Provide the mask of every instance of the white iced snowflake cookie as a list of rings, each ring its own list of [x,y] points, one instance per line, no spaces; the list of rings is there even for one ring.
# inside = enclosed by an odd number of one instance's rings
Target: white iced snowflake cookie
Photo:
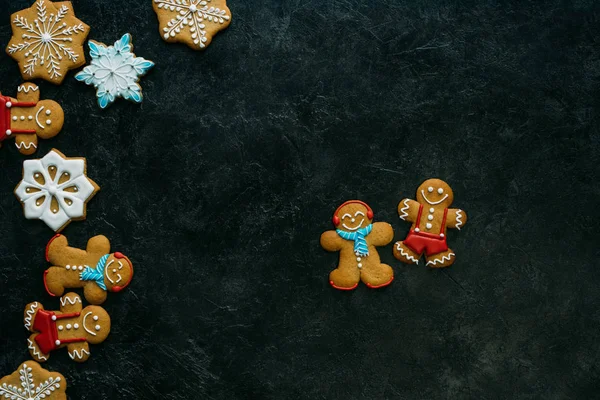
[[[11,20],[13,35],[6,49],[7,54],[19,63],[22,75],[25,80],[40,78],[56,84],[61,84],[68,70],[77,68],[85,63],[83,45],[89,32],[89,26],[75,17],[71,2],[65,1],[54,3],[48,0],[36,0],[31,7],[13,14]]]
[[[133,53],[132,36],[127,33],[115,42],[113,46],[108,46],[92,40],[88,42],[90,49],[91,63],[75,76],[76,79],[89,85],[93,85],[97,90],[96,96],[100,107],[105,108],[120,97],[139,103],[143,100],[142,87],[138,84],[140,77],[144,75],[154,66],[153,62],[137,56]]]
[[[210,43],[214,35],[221,30],[227,28],[231,21],[231,13],[224,0],[152,0],[154,9],[159,19],[159,31],[164,40],[168,42],[181,42],[186,44],[194,50],[204,50]]]
[[[23,179],[15,189],[15,194],[22,203],[26,219],[40,219],[56,232],[60,232],[73,220],[85,220],[87,203],[100,189],[97,184],[86,176],[86,158],[68,158],[58,151],[54,149],[41,159],[27,160],[23,162]]]
[[[35,361],[27,361],[19,366],[19,368],[12,374],[0,379],[0,399],[30,400],[66,400],[67,398],[65,393],[67,385],[65,378],[60,373],[48,371],[44,369]]]

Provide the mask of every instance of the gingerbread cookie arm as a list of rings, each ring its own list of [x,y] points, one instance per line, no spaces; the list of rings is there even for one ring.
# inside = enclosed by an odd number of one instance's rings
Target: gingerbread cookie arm
[[[87,245],[87,249],[86,247],[87,252],[95,255],[102,256],[110,253],[110,242],[108,238],[102,235],[98,235],[89,239]]]
[[[28,304],[25,308],[24,313],[24,328],[30,331],[33,332],[33,325],[37,312],[44,309],[43,305],[38,302],[33,302]]]
[[[63,313],[78,313],[82,311],[82,302],[80,296],[71,292],[66,294],[60,298],[60,311]]]
[[[94,305],[99,305],[105,302],[107,297],[107,291],[106,291],[99,287],[96,283],[92,282],[86,282],[86,284],[84,287],[84,296],[88,302]]]
[[[417,201],[410,199],[406,198],[401,200],[398,206],[398,212],[400,219],[410,222],[414,222],[416,221],[420,205]]]
[[[390,243],[393,239],[393,229],[391,225],[385,222],[375,222],[371,233],[368,237],[372,245],[377,246],[384,246]]]
[[[455,228],[459,230],[466,224],[467,220],[467,216],[464,210],[449,208],[447,214],[446,223],[446,227],[451,228]]]
[[[322,248],[328,251],[332,252],[341,250],[343,243],[343,239],[338,235],[336,231],[326,231],[321,235],[320,242]]]
[[[39,87],[33,83],[27,82],[18,86],[17,93],[17,100],[21,102],[25,102],[38,103],[40,96],[39,91]]]
[[[67,345],[67,350],[70,358],[76,362],[84,362],[90,357],[89,344],[86,342],[79,342],[75,343],[71,343]]]

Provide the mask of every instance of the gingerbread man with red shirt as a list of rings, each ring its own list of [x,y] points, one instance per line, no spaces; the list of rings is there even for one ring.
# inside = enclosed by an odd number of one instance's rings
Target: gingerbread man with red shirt
[[[0,144],[11,137],[15,137],[15,144],[20,153],[27,155],[33,154],[37,150],[38,138],[48,139],[57,135],[62,128],[64,121],[64,113],[62,107],[53,100],[40,100],[39,87],[32,83],[24,83],[18,87],[17,99],[0,94]]]
[[[446,239],[446,228],[455,228],[459,230],[463,227],[467,220],[467,215],[463,210],[455,208],[449,208],[453,201],[453,191],[447,183],[439,179],[428,179],[420,185],[417,190],[416,201],[408,198],[401,200],[398,206],[398,212],[401,219],[413,223],[405,240],[395,243],[393,252],[396,258],[406,263],[413,263],[418,264],[420,257],[425,253],[426,265],[435,268],[447,267],[453,264],[455,260],[455,253],[448,247]]]

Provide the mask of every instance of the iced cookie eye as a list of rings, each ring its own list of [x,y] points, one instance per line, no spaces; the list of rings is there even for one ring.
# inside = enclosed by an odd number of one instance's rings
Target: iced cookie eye
[[[443,194],[444,190],[442,188],[438,188],[437,192],[440,194]]]
[[[433,190],[433,187],[429,186],[431,187],[428,187],[428,191],[429,193],[433,192],[434,188]]]

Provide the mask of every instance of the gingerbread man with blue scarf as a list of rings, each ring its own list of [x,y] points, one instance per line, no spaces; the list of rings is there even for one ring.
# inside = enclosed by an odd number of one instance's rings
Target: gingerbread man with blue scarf
[[[66,288],[83,288],[83,295],[89,303],[96,305],[102,304],[106,300],[108,292],[120,292],[129,285],[133,277],[133,266],[130,260],[120,252],[110,253],[110,242],[105,236],[99,235],[88,240],[86,250],[70,247],[66,237],[62,235],[57,235],[51,239],[46,248],[46,260],[54,265],[44,272],[44,282],[47,292],[53,296],[62,296]]]
[[[357,200],[351,200],[342,204],[334,213],[333,220],[336,230],[323,232],[320,241],[322,247],[328,251],[340,251],[339,266],[329,274],[329,280],[332,287],[342,290],[355,290],[360,280],[370,288],[381,288],[390,284],[394,278],[393,269],[388,265],[382,263],[375,246],[385,246],[393,240],[393,230],[390,224],[382,222],[373,222],[374,214],[370,207],[364,202]]]

